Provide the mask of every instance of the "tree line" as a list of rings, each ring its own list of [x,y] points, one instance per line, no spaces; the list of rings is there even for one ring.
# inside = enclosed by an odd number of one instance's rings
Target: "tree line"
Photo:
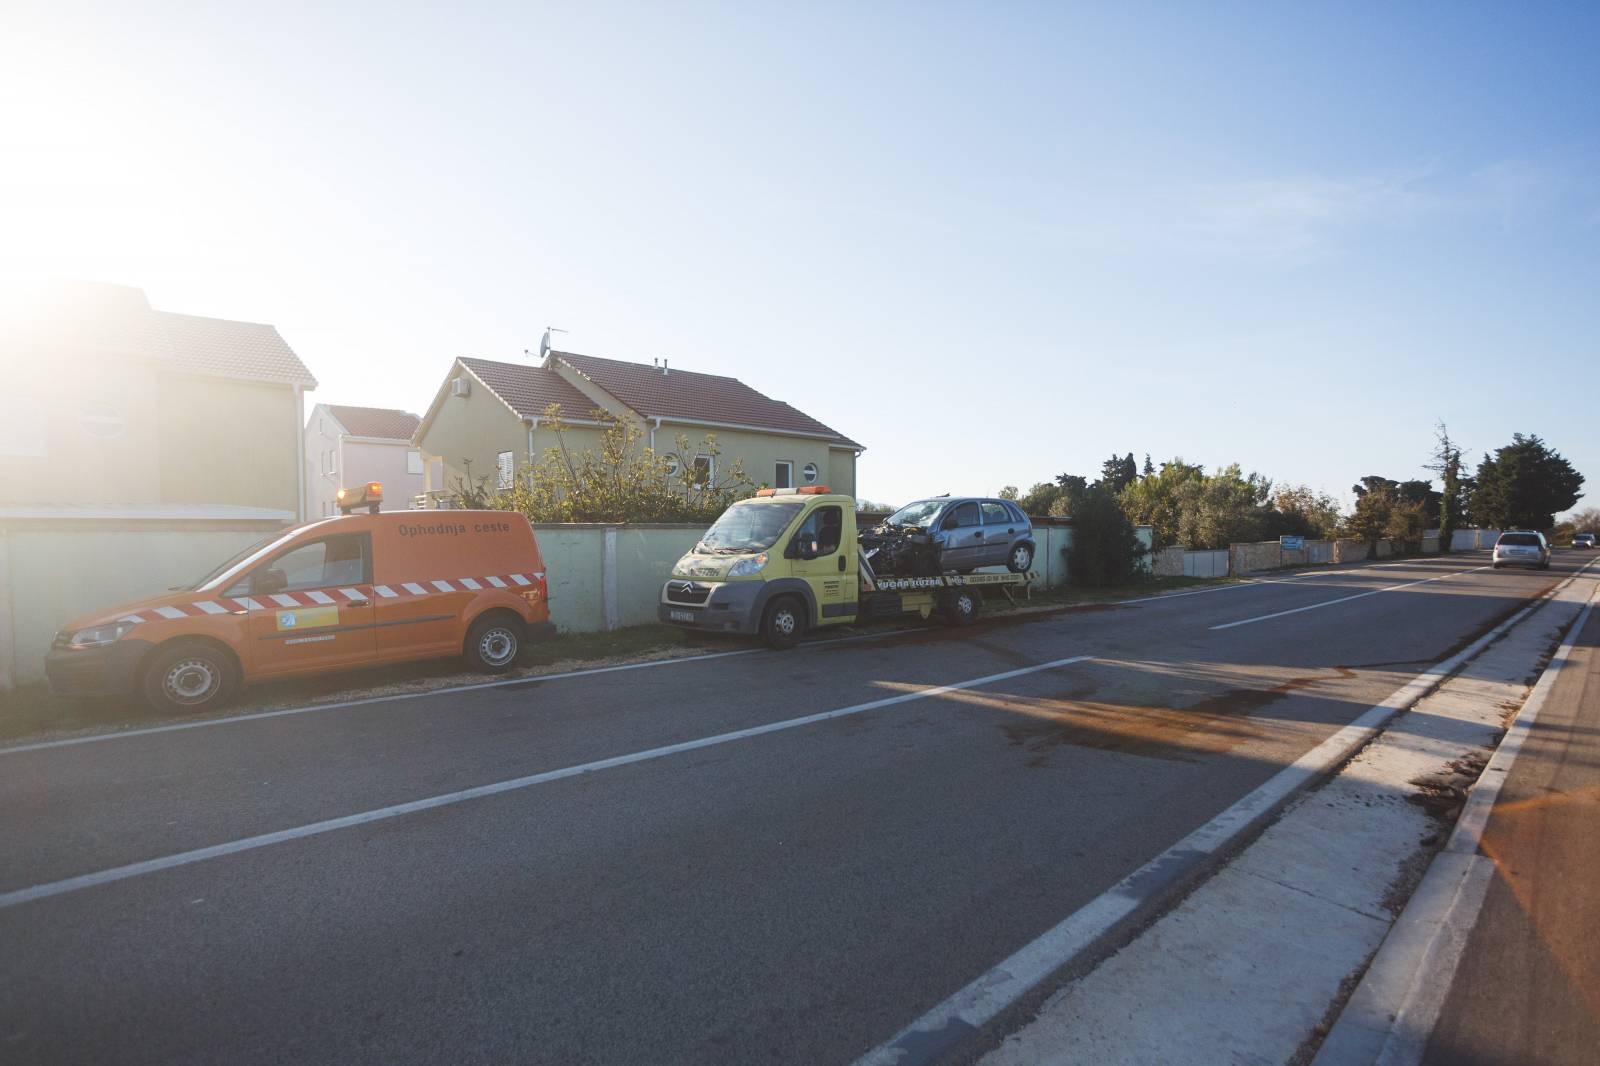
[[[1437,475],[1439,488],[1431,478],[1399,480],[1375,474],[1362,477],[1351,487],[1356,499],[1352,511],[1344,513],[1337,498],[1302,484],[1283,484],[1233,463],[1211,472],[1178,456],[1156,465],[1147,453],[1140,467],[1132,452],[1107,458],[1095,480],[1066,472],[1023,491],[1008,485],[999,492],[1034,516],[1072,516],[1078,529],[1074,540],[1085,540],[1085,524],[1108,522],[1117,528],[1107,543],[1121,543],[1121,526],[1150,525],[1155,549],[1176,545],[1192,549],[1219,549],[1238,542],[1269,540],[1288,534],[1320,539],[1342,536],[1373,542],[1387,537],[1417,548],[1427,530],[1439,529],[1441,549],[1447,552],[1455,529],[1474,527],[1559,532],[1554,516],[1574,507],[1585,478],[1537,435],[1514,434],[1510,443],[1485,454],[1473,472],[1466,465],[1463,449],[1440,422],[1433,451],[1422,468]],[[1137,552],[1090,568],[1127,574],[1137,561]],[[1578,517],[1600,528],[1600,511],[1591,508]],[[1095,529],[1088,538],[1099,542],[1103,535]]]

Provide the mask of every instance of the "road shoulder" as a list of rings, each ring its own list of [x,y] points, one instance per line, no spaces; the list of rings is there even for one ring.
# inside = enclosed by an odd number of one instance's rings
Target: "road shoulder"
[[[981,1060],[988,1066],[1017,1066],[1024,1063],[1257,1062],[1306,1061],[1326,1023],[1395,924],[1397,912],[1445,833],[1441,821],[1498,739],[1509,711],[1522,704],[1530,674],[1574,620],[1595,584],[1592,576],[1574,581],[1394,722],[1323,786],[1297,799],[1255,842],[1114,955],[1052,996],[1034,1017]]]

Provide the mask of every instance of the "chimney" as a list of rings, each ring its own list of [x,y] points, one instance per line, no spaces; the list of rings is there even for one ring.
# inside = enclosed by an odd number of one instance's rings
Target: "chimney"
[[[663,376],[666,376],[669,372],[668,362],[664,357],[661,361],[661,368]]]

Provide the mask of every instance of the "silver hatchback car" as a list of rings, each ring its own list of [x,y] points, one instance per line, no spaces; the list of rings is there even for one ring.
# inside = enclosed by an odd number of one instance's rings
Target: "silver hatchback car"
[[[1509,531],[1501,533],[1493,549],[1492,567],[1498,569],[1504,566],[1526,566],[1542,570],[1549,570],[1551,554],[1547,541],[1541,533],[1530,531]]]
[[[966,572],[985,566],[1004,565],[1014,573],[1025,573],[1031,568],[1036,551],[1030,518],[1012,501],[990,498],[940,497],[915,501],[903,507],[888,518],[887,525],[926,530],[937,548],[940,570]]]

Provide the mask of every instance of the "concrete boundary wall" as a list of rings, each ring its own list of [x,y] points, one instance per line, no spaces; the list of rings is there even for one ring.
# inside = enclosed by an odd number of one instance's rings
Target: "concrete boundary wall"
[[[138,527],[54,528],[38,524],[0,528],[0,691],[43,679],[43,658],[54,632],[69,618],[161,592],[172,585],[191,580],[265,534],[282,528],[281,524],[198,525],[169,522]],[[563,633],[603,632],[656,621],[660,590],[677,559],[690,550],[705,532],[704,524],[574,524],[535,524],[547,576],[552,620]],[[1035,526],[1035,589],[1059,589],[1068,583],[1067,554],[1074,533],[1069,523],[1054,523]],[[1150,544],[1150,527],[1135,528],[1143,544]]]
[[[217,565],[262,538],[285,527],[281,521],[201,521],[167,520],[136,522],[37,521],[0,522],[0,692],[44,680],[43,658],[56,631],[72,618],[162,592],[175,585],[193,582]]]

